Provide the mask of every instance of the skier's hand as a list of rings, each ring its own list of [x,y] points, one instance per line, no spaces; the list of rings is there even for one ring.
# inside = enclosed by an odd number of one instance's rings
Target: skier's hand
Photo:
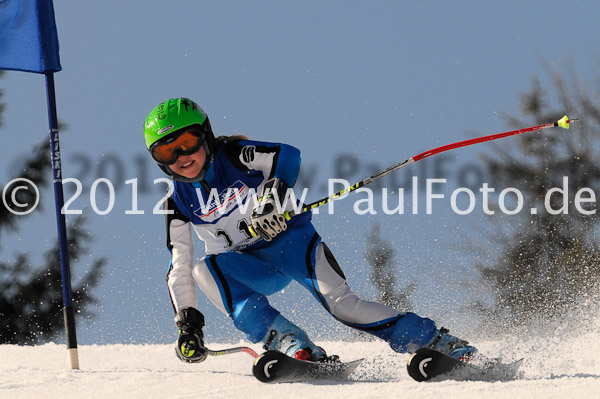
[[[194,308],[190,307],[179,311],[174,319],[179,330],[179,336],[175,350],[179,359],[185,362],[201,362],[205,360],[207,356],[207,350],[204,346],[202,328],[204,325],[204,315]]]
[[[282,180],[278,178],[274,178],[267,181],[263,188],[257,204],[254,208],[250,217],[253,229],[257,234],[265,240],[269,241],[283,231],[287,229],[287,222],[284,214],[280,213],[281,207],[280,203],[285,199],[285,194],[289,186]]]

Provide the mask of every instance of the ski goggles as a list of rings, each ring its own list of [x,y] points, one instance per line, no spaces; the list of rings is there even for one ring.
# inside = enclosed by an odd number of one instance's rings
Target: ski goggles
[[[180,155],[191,155],[200,149],[204,143],[205,135],[203,132],[196,130],[185,130],[180,133],[175,135],[173,138],[169,137],[168,141],[160,141],[151,146],[150,151],[152,158],[158,163],[166,166],[174,164]]]

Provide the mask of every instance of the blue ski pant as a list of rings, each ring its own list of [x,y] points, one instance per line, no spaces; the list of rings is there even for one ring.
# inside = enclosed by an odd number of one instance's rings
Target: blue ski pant
[[[429,343],[437,331],[433,320],[420,317],[413,313],[401,312],[379,303],[360,299],[350,288],[341,269],[329,249],[323,242],[311,223],[287,229],[266,247],[249,251],[231,251],[207,256],[194,266],[193,277],[201,289],[214,304],[232,319],[236,328],[244,332],[250,341],[255,343],[263,340],[279,312],[269,304],[267,297],[282,290],[294,279],[310,292],[335,319],[347,325],[378,337],[389,343],[392,349],[398,352],[411,352]]]

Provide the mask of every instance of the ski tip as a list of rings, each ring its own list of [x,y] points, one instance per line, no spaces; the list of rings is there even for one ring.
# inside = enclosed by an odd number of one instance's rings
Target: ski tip
[[[283,355],[278,352],[272,351],[267,351],[256,358],[253,364],[253,369],[252,367],[253,374],[258,380],[264,383],[269,383],[274,381],[278,378],[279,364],[280,360],[284,360]]]
[[[260,381],[265,383],[280,382],[287,382],[321,380],[348,380],[353,372],[363,360],[361,359],[349,362],[335,362],[331,363],[323,362],[312,362],[295,359],[287,356],[281,352],[271,351],[267,351],[258,357],[254,362],[252,370],[254,376]]]
[[[467,381],[485,381],[489,382],[506,381],[511,381],[519,378],[519,368],[523,362],[523,358],[511,363],[496,363],[485,365],[478,365],[467,362],[463,362],[431,349],[426,348],[422,348],[413,353],[408,360],[407,365],[407,371],[410,377],[419,382],[428,381],[442,381],[446,380]]]

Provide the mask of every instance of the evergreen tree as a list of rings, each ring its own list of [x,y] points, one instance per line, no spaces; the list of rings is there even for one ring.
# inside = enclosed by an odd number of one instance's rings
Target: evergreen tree
[[[381,237],[381,228],[379,224],[373,224],[367,240],[367,247],[366,258],[371,268],[371,281],[378,290],[378,301],[381,303],[398,310],[407,312],[414,308],[410,299],[416,287],[413,281],[410,283],[399,292],[396,285],[395,274],[395,269],[393,266],[394,251],[390,242]]]
[[[581,87],[573,75],[567,80],[552,71],[553,83],[549,90],[543,89],[538,79],[533,79],[531,90],[521,96],[522,118],[507,118],[510,125],[516,127],[536,125],[558,120],[566,114],[581,121],[571,123],[571,129],[528,134],[493,145],[494,149],[484,159],[492,186],[500,190],[507,187],[515,187],[523,194],[524,210],[516,215],[499,217],[506,222],[493,233],[501,235],[501,254],[493,265],[478,265],[480,276],[492,289],[495,301],[492,305],[479,303],[475,306],[486,315],[487,328],[494,327],[502,331],[520,329],[537,320],[552,320],[562,316],[576,305],[585,305],[585,299],[595,295],[597,299],[600,282],[600,244],[597,238],[598,214],[595,196],[600,186],[600,108],[593,100],[594,89]],[[576,208],[576,194],[583,188],[580,198],[595,198],[591,203],[580,203],[580,209]],[[550,189],[557,189],[549,196]],[[499,219],[497,212],[492,218]]]
[[[37,268],[33,267],[27,255],[20,253],[12,263],[0,262],[0,344],[38,344],[55,339],[64,331],[62,286],[58,242],[56,242],[52,249],[46,252],[44,266]],[[92,294],[92,290],[98,284],[106,260],[102,258],[94,261],[85,275],[72,287],[73,305],[76,312],[85,312],[88,319],[92,317],[87,308],[92,304],[97,303],[97,299]],[[84,225],[82,217],[78,217],[68,230],[68,244],[70,261],[78,262],[87,252],[86,244],[91,238],[77,227]]]

